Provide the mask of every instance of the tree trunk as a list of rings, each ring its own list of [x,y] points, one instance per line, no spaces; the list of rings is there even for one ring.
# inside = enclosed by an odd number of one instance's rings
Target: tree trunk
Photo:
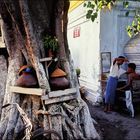
[[[67,15],[69,4],[69,2],[64,0],[47,0],[49,1],[43,0],[39,1],[29,0],[14,0],[16,1],[8,0],[4,0],[0,2],[0,12],[3,22],[3,27],[4,37],[8,53],[9,53],[8,66],[8,71],[6,83],[6,87],[4,97],[3,105],[10,103],[18,103],[22,109],[26,112],[31,121],[33,126],[33,130],[36,130],[39,126],[37,119],[44,118],[44,121],[40,121],[40,125],[46,129],[53,129],[57,131],[60,135],[62,139],[95,139],[100,137],[94,127],[88,108],[85,102],[81,99],[76,74],[73,66],[68,47],[66,33],[67,35]],[[58,51],[59,66],[68,74],[68,78],[70,82],[70,88],[77,88],[77,98],[69,101],[60,102],[48,105],[44,105],[44,103],[39,96],[31,95],[23,95],[15,93],[10,93],[10,86],[15,86],[18,75],[18,70],[22,65],[29,64],[33,66],[36,72],[37,77],[39,85],[39,88],[46,89],[46,94],[50,93],[50,88],[49,81],[46,76],[44,67],[42,63],[40,62],[40,58],[44,57],[43,39],[45,34],[51,34],[56,36],[58,40],[59,44],[59,53]],[[19,133],[24,127],[24,125],[19,114],[18,110],[14,107],[9,110],[10,107],[7,107],[2,110],[0,126],[0,139],[16,139]],[[50,115],[39,116],[39,118],[35,112],[42,109]],[[52,140],[53,139],[57,138],[53,135],[51,135]]]
[[[7,73],[7,64],[6,59],[2,54],[0,57],[0,74],[1,72],[0,79],[0,115],[2,112],[1,108],[2,110],[2,108],[4,97],[6,85],[5,87],[6,83]],[[0,116],[1,118],[1,114]]]

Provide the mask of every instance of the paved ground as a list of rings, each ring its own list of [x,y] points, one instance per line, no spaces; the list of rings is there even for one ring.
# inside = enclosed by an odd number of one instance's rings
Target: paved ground
[[[91,114],[91,115],[98,123],[97,128],[100,128],[100,133],[101,133],[104,140],[140,140],[140,119],[138,113],[135,118],[131,118],[128,114],[122,113],[120,115],[120,112],[105,113],[102,106],[95,106],[88,101],[86,101],[89,107]]]

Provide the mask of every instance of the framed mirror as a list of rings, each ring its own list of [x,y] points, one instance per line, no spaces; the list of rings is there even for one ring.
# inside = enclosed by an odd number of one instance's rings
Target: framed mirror
[[[101,65],[102,73],[109,73],[111,65],[111,52],[102,52],[101,55]]]

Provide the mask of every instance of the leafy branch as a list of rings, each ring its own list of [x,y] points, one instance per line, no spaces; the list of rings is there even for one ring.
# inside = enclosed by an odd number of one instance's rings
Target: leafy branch
[[[91,19],[94,23],[95,20],[98,16],[98,11],[99,11],[105,8],[111,10],[113,5],[115,4],[116,0],[95,0],[93,1],[86,1],[83,6],[87,8],[88,10],[87,11],[86,18],[89,19]]]
[[[112,7],[115,6],[116,3],[120,1],[122,1],[123,5],[123,6],[125,9],[129,8],[129,1],[127,0],[94,0],[90,1],[85,1],[83,5],[86,9],[87,7],[87,12],[86,17],[87,19],[91,19],[91,20],[93,23],[98,16],[98,12],[103,9],[112,10]],[[130,37],[137,35],[140,31],[140,9],[136,8],[138,9],[135,9],[135,15],[134,19],[131,24],[132,25],[127,26],[126,28],[127,32]],[[125,14],[127,16],[129,16],[130,10],[128,9]],[[140,2],[140,0],[134,0],[139,2]]]
[[[126,30],[127,29],[128,36],[129,35],[131,37],[135,36],[136,35],[140,32],[140,15],[137,14],[131,24],[132,25],[127,26]]]

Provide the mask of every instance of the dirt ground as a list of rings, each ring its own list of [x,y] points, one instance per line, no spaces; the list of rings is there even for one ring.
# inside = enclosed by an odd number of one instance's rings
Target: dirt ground
[[[140,140],[140,112],[136,114],[136,116],[135,118],[131,118],[129,114],[125,112],[117,112],[105,113],[103,110],[103,106],[96,106],[92,104],[87,100],[86,101],[89,107],[89,109],[91,113],[92,118],[96,120],[97,121],[97,125],[95,125],[101,135],[103,140]]]

